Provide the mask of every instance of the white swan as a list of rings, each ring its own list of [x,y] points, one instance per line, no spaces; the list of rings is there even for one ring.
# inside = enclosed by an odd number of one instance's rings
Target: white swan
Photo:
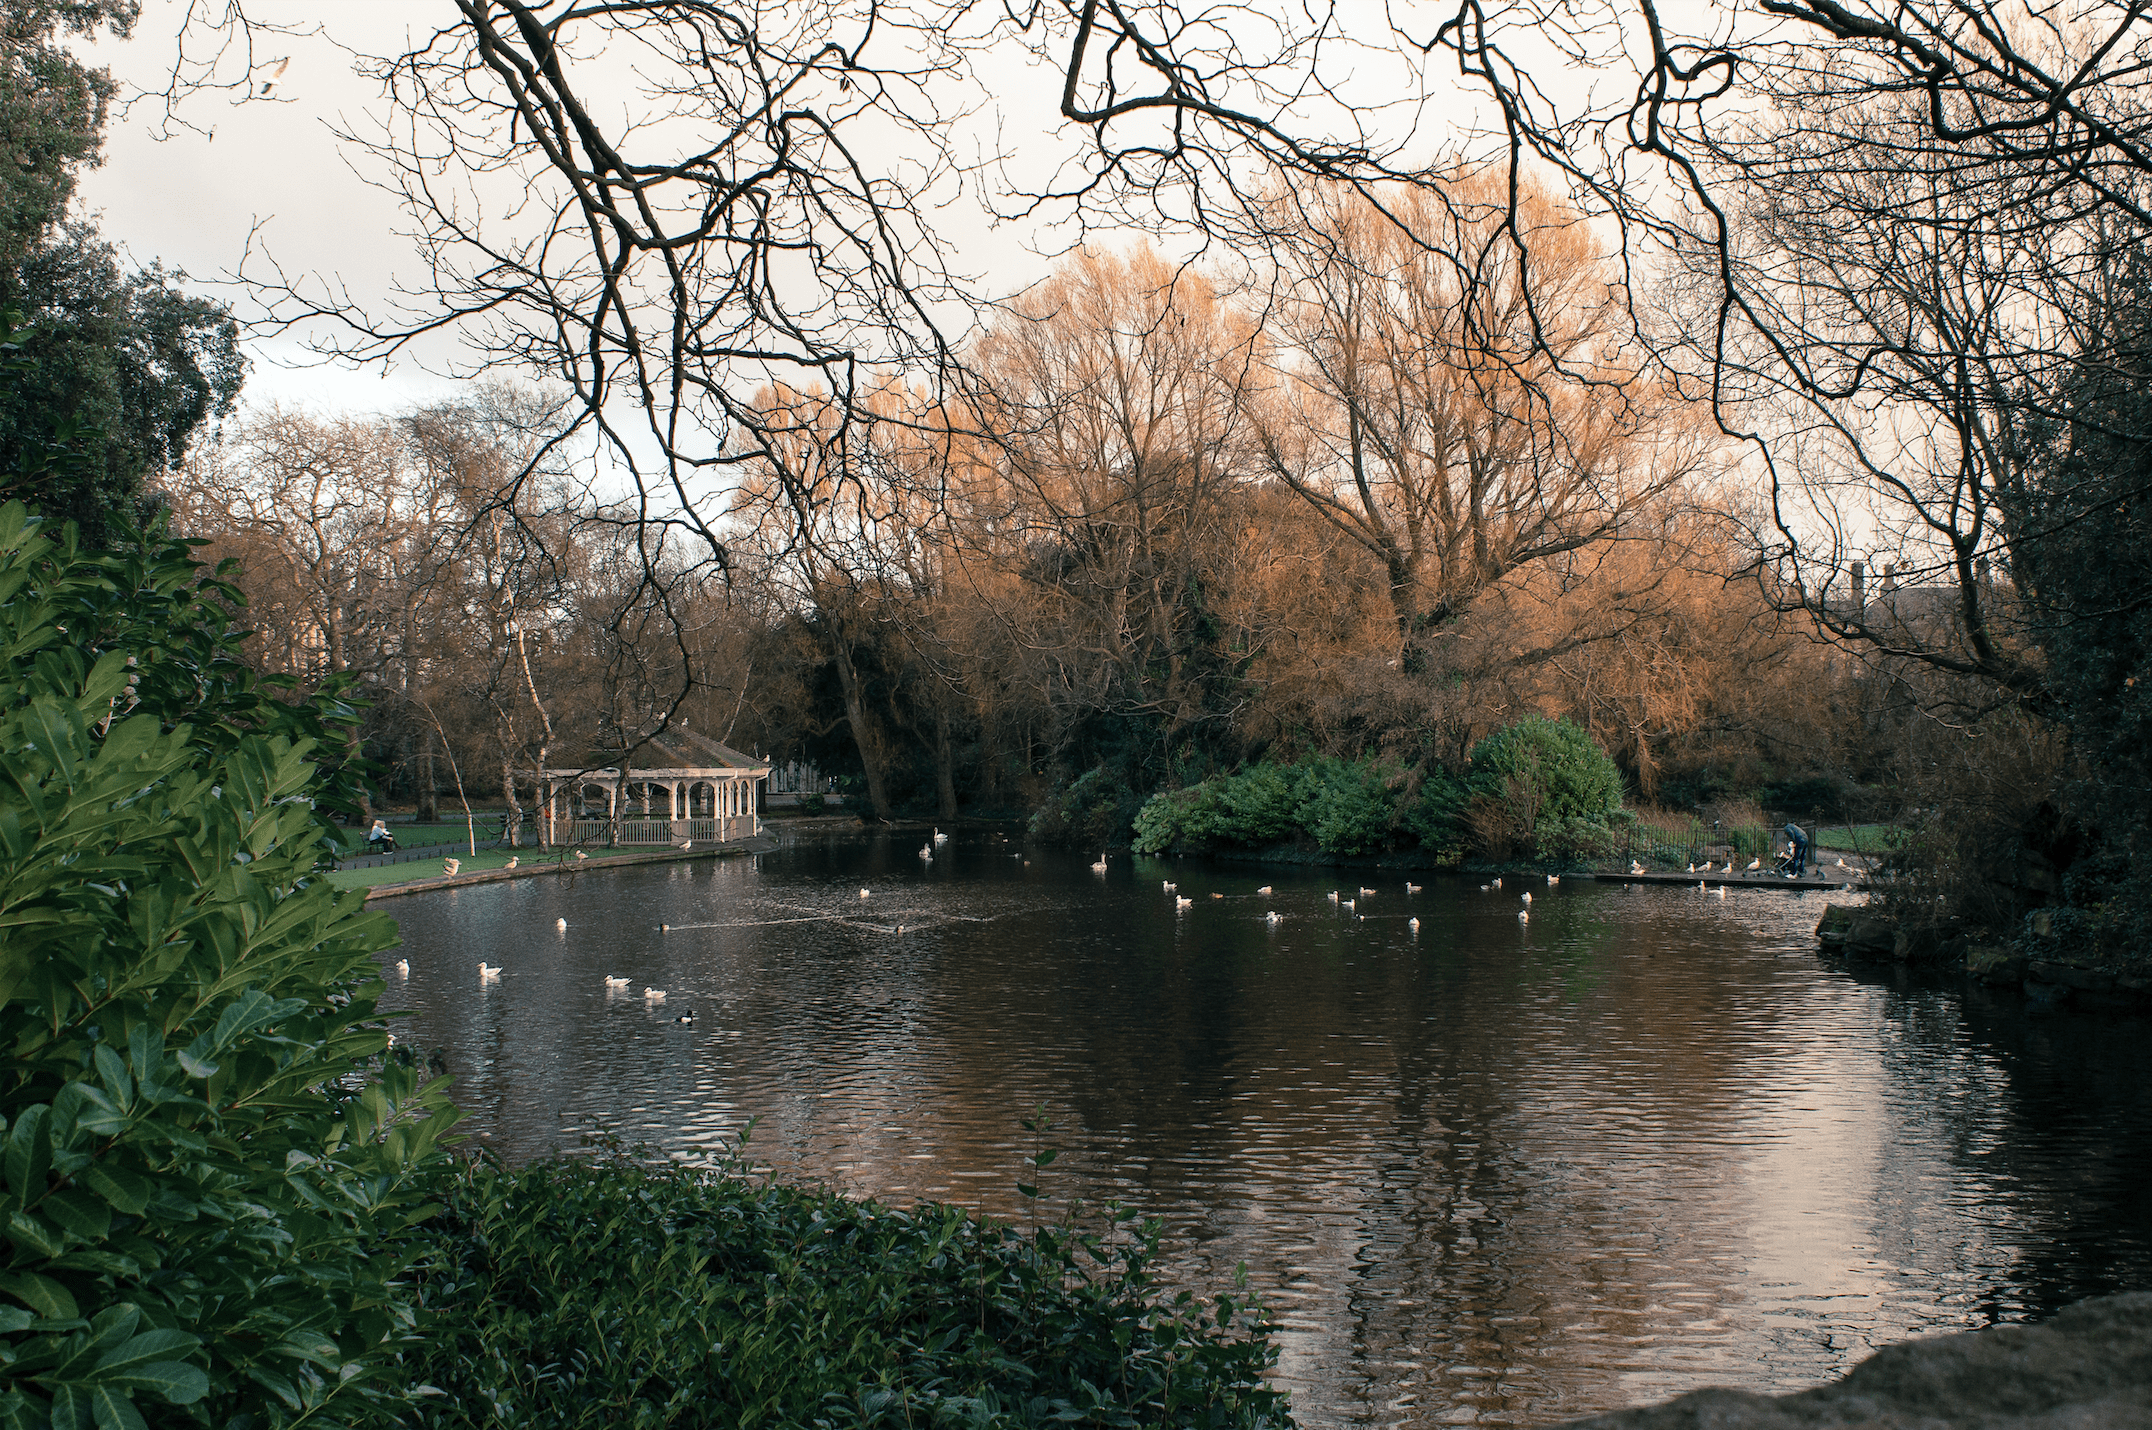
[[[1090,866],[1092,872],[1102,874],[1107,872],[1108,865],[1107,852],[1102,852],[1099,860]]]
[[[935,845],[939,845],[947,843],[950,837],[949,835],[942,833],[935,827],[932,838]]]
[[[498,966],[490,966],[481,960],[477,966],[482,981],[488,981],[497,980],[502,968]]]

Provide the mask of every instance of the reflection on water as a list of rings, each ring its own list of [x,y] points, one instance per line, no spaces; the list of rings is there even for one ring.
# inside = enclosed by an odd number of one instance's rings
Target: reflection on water
[[[1176,1280],[1221,1289],[1242,1263],[1282,1321],[1283,1375],[1306,1425],[1539,1424],[1720,1383],[1783,1391],[1828,1379],[1890,1339],[2042,1314],[2084,1295],[2152,1285],[2152,1052],[2142,1022],[2028,1014],[1949,991],[1856,981],[1813,958],[1817,896],[1534,883],[1530,924],[1517,922],[1518,892],[1437,878],[1409,897],[1395,874],[1350,912],[1327,897],[1358,875],[1115,858],[1108,872],[989,837],[954,840],[928,865],[912,837],[794,845],[755,860],[702,861],[482,886],[391,901],[413,970],[389,1001],[414,1011],[402,1036],[445,1049],[472,1129],[513,1157],[569,1146],[599,1127],[679,1152],[725,1147],[751,1117],[755,1157],[782,1172],[899,1203],[930,1197],[1020,1216],[1021,1116],[1043,1101],[1057,1119],[1050,1197],[1117,1198],[1165,1220]],[[479,960],[506,966],[498,982],[480,983]]]

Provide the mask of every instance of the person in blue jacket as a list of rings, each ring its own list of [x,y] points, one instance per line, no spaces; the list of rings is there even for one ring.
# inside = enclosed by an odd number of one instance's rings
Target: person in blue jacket
[[[1792,845],[1792,861],[1789,873],[1791,877],[1800,877],[1805,870],[1809,844],[1808,837],[1803,829],[1790,822],[1784,826],[1784,832]]]

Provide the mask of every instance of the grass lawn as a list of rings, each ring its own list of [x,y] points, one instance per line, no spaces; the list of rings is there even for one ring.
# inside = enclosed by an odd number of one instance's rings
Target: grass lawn
[[[389,829],[399,845],[407,849],[445,842],[466,843],[470,833],[461,818],[425,824],[390,822]],[[482,844],[497,838],[500,832],[501,814],[480,812],[476,819],[477,840]],[[352,826],[341,830],[342,842],[348,855],[363,854],[367,826]],[[530,826],[526,820],[526,834]]]
[[[1816,847],[1840,850],[1855,850],[1868,853],[1876,853],[1896,847],[1904,837],[1903,831],[1896,826],[1884,824],[1868,824],[1851,826],[1822,827],[1815,830],[1812,842]]]
[[[330,872],[328,877],[333,885],[340,888],[373,887],[441,876],[445,872],[440,857],[428,857],[399,863]],[[459,859],[459,872],[468,873],[505,867],[512,853],[519,854],[525,866],[535,866],[557,860],[557,854],[539,855],[537,851],[527,849],[516,851],[482,849],[476,856],[451,850],[444,856]]]

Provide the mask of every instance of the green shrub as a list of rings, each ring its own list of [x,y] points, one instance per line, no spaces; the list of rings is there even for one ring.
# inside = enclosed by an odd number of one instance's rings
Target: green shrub
[[[1402,811],[1401,823],[1425,848],[1445,854],[1459,853],[1472,843],[1471,810],[1473,791],[1469,784],[1438,769],[1429,773],[1415,797]]]
[[[1622,782],[1618,768],[1583,728],[1566,721],[1531,715],[1478,741],[1470,753],[1472,780],[1482,793],[1496,794],[1511,776],[1524,780],[1535,803],[1531,824],[1575,818],[1602,822],[1622,805]]]
[[[1536,855],[1542,861],[1560,863],[1582,863],[1605,857],[1614,850],[1618,841],[1617,833],[1607,823],[1575,817],[1541,821],[1534,831]]]
[[[1215,779],[1184,789],[1160,791],[1145,802],[1133,821],[1133,847],[1137,853],[1156,854],[1184,844],[1204,843],[1219,837],[1220,813]]]
[[[1102,764],[1054,790],[1032,815],[1028,826],[1031,837],[1045,843],[1066,844],[1085,849],[1097,849],[1130,843],[1133,822],[1145,802]]]
[[[1293,839],[1305,827],[1302,814],[1303,795],[1298,771],[1294,766],[1266,763],[1250,766],[1233,775],[1216,781],[1218,801],[1239,842],[1257,847]]]
[[[401,1392],[383,1379],[413,1316],[397,1287],[396,1239],[425,1212],[422,1179],[451,1113],[400,1063],[357,1076],[388,1047],[373,1001],[381,986],[372,954],[394,944],[394,925],[313,875],[333,833],[315,802],[332,788],[308,761],[323,739],[337,750],[348,709],[276,701],[237,657],[238,636],[214,598],[237,593],[201,580],[182,543],[163,541],[100,557],[81,553],[72,528],[55,538],[13,502],[0,509],[0,1037],[12,1054],[0,1084],[0,1193],[10,1237],[0,1284],[0,1424],[132,1430],[145,1422],[275,1426],[309,1418],[343,1424],[392,1413]]]
[[[490,1161],[466,1164],[446,1192],[446,1210],[420,1232],[426,1248],[416,1272],[425,1338],[408,1352],[407,1377],[441,1390],[412,1421],[427,1427],[800,1426],[961,1426],[997,1430],[1055,1425],[1253,1427],[1289,1425],[1284,1397],[1262,1381],[1275,1358],[1257,1309],[1238,1297],[1161,1299],[1148,1276],[1156,1228],[1133,1230],[1121,1216],[1095,1236],[1055,1227],[1028,1233],[933,1203],[909,1211],[674,1166],[640,1164],[614,1153],[591,1161],[560,1159],[510,1171]]]
[[[1397,799],[1386,770],[1373,760],[1353,761],[1326,759],[1309,762],[1300,767],[1301,785],[1300,822],[1324,851],[1355,856],[1386,843],[1397,821]]]

